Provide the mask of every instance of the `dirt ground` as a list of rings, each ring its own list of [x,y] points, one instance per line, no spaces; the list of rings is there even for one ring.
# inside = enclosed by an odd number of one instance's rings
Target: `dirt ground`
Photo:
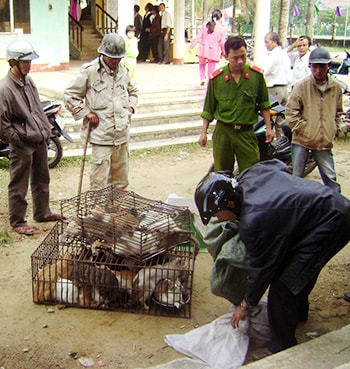
[[[211,294],[208,278],[212,263],[211,257],[206,252],[199,253],[196,260],[192,301],[192,315],[190,319],[174,318],[109,311],[71,308],[33,304],[32,297],[30,256],[51,229],[52,224],[32,222],[30,204],[29,223],[35,230],[35,236],[23,237],[10,231],[10,241],[0,244],[0,319],[1,324],[0,343],[0,368],[10,369],[55,368],[66,369],[83,367],[76,357],[92,358],[95,367],[117,368],[124,369],[145,368],[167,362],[183,356],[164,344],[163,336],[167,334],[184,333],[205,324],[226,313],[230,306],[229,302]],[[170,154],[133,158],[131,162],[130,185],[129,189],[146,198],[165,201],[170,193],[187,198],[192,198],[195,186],[209,167],[211,160],[211,149],[187,148]],[[343,293],[350,290],[350,249],[349,244],[325,267],[311,296],[311,308],[309,321],[298,328],[298,341],[303,342],[309,340],[307,333],[322,334],[350,323],[350,304],[342,298]],[[80,171],[80,166],[72,167],[59,167],[51,170],[51,202],[53,211],[60,211],[60,200],[70,198],[77,194]],[[339,180],[344,195],[350,199],[350,176],[349,171],[350,143],[337,142],[334,153]],[[0,193],[0,231],[7,227],[7,168],[2,165]],[[89,166],[87,163],[84,175],[83,191],[87,190]],[[308,177],[320,181],[316,171]]]

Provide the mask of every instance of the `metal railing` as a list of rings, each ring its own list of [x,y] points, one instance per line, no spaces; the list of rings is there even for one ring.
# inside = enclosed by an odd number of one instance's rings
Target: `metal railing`
[[[78,20],[76,19],[69,13],[69,34],[70,40],[75,47],[80,51],[82,51],[83,43],[82,32],[84,31],[84,27],[80,24]]]
[[[118,28],[118,20],[114,18],[98,4],[94,4],[96,5],[95,9],[96,21],[96,29],[102,36],[106,34],[107,33],[113,32],[117,32]]]

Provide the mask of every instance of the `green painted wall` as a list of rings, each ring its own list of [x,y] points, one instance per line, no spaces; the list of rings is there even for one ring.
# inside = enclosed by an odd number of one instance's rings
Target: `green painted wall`
[[[69,62],[69,51],[68,6],[67,0],[30,0],[31,26],[31,35],[24,35],[24,38],[31,42],[36,50],[40,57],[35,63],[42,64],[56,65]]]

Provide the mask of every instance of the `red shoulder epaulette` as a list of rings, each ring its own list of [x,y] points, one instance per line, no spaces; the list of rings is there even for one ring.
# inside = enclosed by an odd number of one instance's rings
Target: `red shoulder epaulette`
[[[264,70],[261,68],[255,65],[251,65],[250,68],[255,71],[262,74],[264,73]]]
[[[219,68],[221,69],[216,70],[210,75],[210,79],[212,79],[218,76],[223,72],[223,68]]]

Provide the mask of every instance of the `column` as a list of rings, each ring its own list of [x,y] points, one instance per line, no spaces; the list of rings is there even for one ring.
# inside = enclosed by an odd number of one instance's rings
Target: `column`
[[[175,0],[174,3],[174,14],[172,15],[173,19],[174,30],[173,59],[173,64],[184,64],[185,41],[184,38],[185,26],[184,28],[185,8],[185,0]]]
[[[126,36],[125,31],[127,25],[133,25],[134,23],[134,1],[132,0],[125,0],[121,1],[118,1],[118,32],[121,36],[125,37]]]
[[[262,65],[263,60],[266,55],[266,48],[264,42],[264,38],[266,34],[270,31],[270,26],[271,0],[257,0],[256,3],[255,27],[254,50],[254,62],[257,66]]]

